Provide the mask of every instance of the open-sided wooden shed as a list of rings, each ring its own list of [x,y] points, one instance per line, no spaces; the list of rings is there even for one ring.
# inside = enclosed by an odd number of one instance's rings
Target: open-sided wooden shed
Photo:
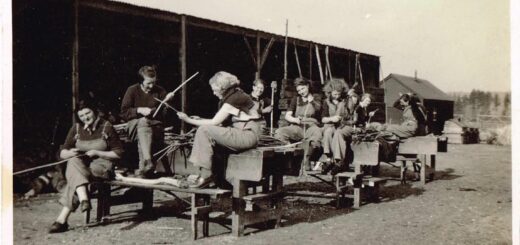
[[[176,97],[175,106],[191,114],[210,116],[216,110],[217,98],[212,96],[207,81],[216,71],[225,70],[238,76],[245,91],[250,91],[253,79],[258,76],[267,81],[281,81],[284,77],[284,51],[285,37],[279,35],[186,15],[106,0],[13,0],[14,95],[15,147],[24,145],[24,141],[38,134],[40,138],[60,142],[71,123],[73,109],[80,95],[92,94],[114,115],[118,114],[121,99],[127,87],[139,81],[138,68],[144,65],[156,65],[158,70],[158,83],[170,91],[186,78],[198,71],[199,75],[182,90],[182,95]],[[328,45],[331,70],[334,76],[343,78],[351,84],[362,75],[365,88],[379,88],[379,57]],[[290,79],[300,76],[294,54],[295,46],[303,76],[316,81],[320,80],[316,50],[316,46],[323,65],[327,45],[289,37],[286,76]],[[363,73],[356,73],[356,54]],[[180,121],[171,119],[175,129],[181,128]]]

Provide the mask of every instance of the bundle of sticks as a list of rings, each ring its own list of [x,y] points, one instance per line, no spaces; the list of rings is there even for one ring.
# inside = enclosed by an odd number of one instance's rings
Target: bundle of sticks
[[[263,147],[282,146],[287,144],[271,136],[267,135],[260,135],[258,143],[258,147]]]
[[[191,147],[193,143],[195,128],[190,131],[184,134],[177,134],[172,132],[171,130],[167,133],[165,129],[165,137],[164,141],[167,145],[167,146],[154,154],[154,156],[158,162],[160,160],[166,156],[170,153],[175,151],[183,147]]]

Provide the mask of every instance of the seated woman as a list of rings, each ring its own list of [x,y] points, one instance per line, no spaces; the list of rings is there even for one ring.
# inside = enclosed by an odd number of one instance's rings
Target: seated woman
[[[61,159],[68,159],[65,175],[67,182],[62,195],[60,202],[63,206],[61,212],[56,220],[49,229],[49,233],[63,232],[68,230],[68,226],[67,221],[70,214],[79,206],[82,213],[91,209],[87,191],[87,185],[92,178],[110,179],[113,175],[113,165],[115,160],[120,159],[123,152],[123,148],[118,136],[110,123],[97,116],[97,111],[92,105],[85,101],[81,101],[75,114],[77,123],[69,130],[60,154]]]
[[[270,99],[266,97],[262,97],[262,95],[265,89],[265,84],[263,80],[261,79],[257,79],[253,81],[253,86],[251,94],[250,94],[255,104],[255,108],[256,108],[261,118],[257,121],[261,124],[262,127],[266,127],[266,121],[264,117],[264,114],[272,113],[273,107]]]
[[[275,138],[285,142],[305,140],[304,145],[305,152],[303,162],[303,167],[307,170],[311,170],[310,161],[319,158],[318,153],[321,146],[322,134],[321,128],[318,126],[321,115],[321,103],[315,100],[309,89],[310,85],[310,81],[302,78],[298,78],[294,80],[298,96],[291,100],[290,105],[285,118],[291,125],[279,128],[275,133]]]
[[[366,93],[367,94],[363,94],[359,103],[355,108],[353,112],[346,122],[340,127],[338,127],[334,133],[332,141],[332,151],[334,159],[335,164],[331,167],[326,168],[323,172],[326,173],[329,169],[332,175],[336,174],[347,169],[349,161],[347,153],[348,153],[351,139],[352,139],[352,134],[356,131],[356,127],[360,128],[364,128],[369,118],[373,116],[374,112],[367,113],[367,109],[371,102],[371,95]],[[357,95],[351,94],[350,96],[352,99],[347,107],[353,108]]]
[[[211,183],[214,179],[212,171],[213,167],[212,158],[214,154],[214,146],[218,145],[234,151],[240,151],[255,148],[258,142],[258,138],[260,133],[260,128],[256,120],[260,117],[257,110],[254,109],[254,103],[250,96],[241,90],[238,86],[240,82],[237,77],[224,71],[219,71],[209,81],[213,93],[220,99],[218,111],[212,119],[194,119],[181,112],[177,113],[178,117],[182,120],[188,123],[199,127],[196,132],[194,139],[192,152],[188,160],[201,169],[200,177],[195,184],[190,186],[196,188],[201,188]]]
[[[327,82],[323,89],[327,97],[324,101],[322,109],[321,121],[324,125],[322,129],[323,133],[323,152],[327,157],[327,161],[329,164],[333,162],[332,153],[332,141],[333,135],[337,128],[342,127],[350,118],[353,113],[354,107],[351,102],[353,101],[343,97],[348,87],[344,80],[339,80],[335,79]],[[357,103],[357,96],[356,101]]]
[[[417,97],[410,94],[402,94],[398,100],[394,103],[394,107],[398,109],[403,111],[402,118],[402,123],[399,125],[387,125],[385,132],[391,133],[395,135],[401,139],[412,137],[423,131],[422,128],[425,124],[426,119],[426,115],[423,108],[419,104]]]

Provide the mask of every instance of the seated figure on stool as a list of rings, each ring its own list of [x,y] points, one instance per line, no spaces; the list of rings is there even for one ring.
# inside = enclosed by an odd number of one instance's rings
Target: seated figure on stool
[[[260,116],[260,119],[256,121],[261,125],[262,128],[266,128],[267,123],[266,122],[265,117],[264,115],[272,112],[273,108],[271,100],[269,98],[262,96],[264,92],[265,86],[265,82],[261,79],[255,79],[253,82],[253,86],[252,91],[250,95],[253,100],[255,104],[255,108],[256,108]]]
[[[319,123],[321,120],[321,102],[315,100],[309,89],[310,87],[310,81],[302,78],[295,79],[295,84],[298,95],[291,100],[290,105],[285,118],[291,125],[279,128],[275,133],[275,138],[276,138],[287,143],[299,141],[303,141],[304,149],[306,149],[303,161],[303,168],[306,170],[311,170],[310,161],[316,161],[319,157],[318,151],[319,153],[321,147],[322,133]]]
[[[216,146],[223,147],[232,151],[241,151],[257,147],[258,140],[260,133],[260,125],[256,122],[260,117],[251,97],[244,92],[238,87],[240,82],[237,77],[224,71],[219,71],[209,81],[213,93],[220,99],[218,111],[212,119],[195,119],[182,112],[176,113],[180,119],[188,123],[199,127],[195,134],[192,151],[188,160],[201,169],[200,176],[195,183],[190,186],[194,188],[202,188],[213,182],[215,176],[212,173],[214,151]]]
[[[402,123],[399,125],[386,125],[386,128],[381,132],[382,138],[390,136],[397,137],[402,140],[415,136],[425,135],[426,113],[425,109],[422,105],[417,97],[412,94],[401,94],[400,98],[394,103],[394,107],[402,111]],[[414,174],[416,179],[419,179],[420,166],[417,163],[418,160],[413,164],[414,168]]]
[[[350,143],[352,139],[352,134],[356,132],[356,128],[364,128],[369,118],[373,116],[374,112],[368,113],[367,109],[371,102],[371,95],[366,93],[362,95],[360,102],[354,106],[354,104],[357,99],[357,95],[350,91],[350,101],[348,107],[354,107],[353,112],[342,126],[337,128],[333,136],[331,146],[332,154],[334,158],[335,165],[325,170],[331,170],[331,174],[334,175],[340,172],[348,169],[348,165],[352,156],[349,155],[350,149]]]
[[[152,159],[152,146],[154,141],[158,142],[162,142],[163,134],[163,130],[162,121],[166,114],[166,107],[158,108],[160,102],[157,100],[162,100],[167,101],[173,97],[174,93],[168,93],[160,86],[156,84],[156,71],[154,67],[148,66],[144,66],[139,70],[139,74],[143,79],[140,83],[128,87],[122,101],[120,117],[124,120],[128,122],[128,135],[131,141],[137,142],[139,154],[139,169],[137,175],[141,177],[150,177],[153,173],[155,169],[155,164]],[[162,110],[157,112],[155,110]]]
[[[82,213],[91,209],[90,203],[87,191],[87,185],[94,177],[100,179],[110,179],[113,175],[114,160],[120,159],[123,152],[122,145],[116,132],[110,123],[98,117],[96,109],[86,101],[80,101],[78,108],[75,113],[76,119],[76,124],[69,131],[60,153],[60,158],[64,159],[68,159],[65,174],[67,182],[64,188],[60,202],[63,207],[58,217],[49,229],[49,233],[55,233],[67,231],[68,227],[67,221],[70,214],[79,207]]]

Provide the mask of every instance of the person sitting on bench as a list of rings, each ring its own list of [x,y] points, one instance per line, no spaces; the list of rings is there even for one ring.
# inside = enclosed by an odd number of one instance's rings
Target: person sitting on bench
[[[350,96],[345,96],[348,89],[348,86],[344,80],[335,79],[327,82],[323,89],[327,97],[324,101],[322,111],[322,117],[321,121],[323,124],[323,137],[322,141],[323,147],[323,153],[328,157],[322,170],[323,174],[324,174],[330,170],[334,163],[334,159],[332,153],[332,141],[334,132],[338,129],[348,125],[353,114],[358,101],[357,94],[356,97]]]
[[[195,134],[192,151],[189,160],[195,166],[200,168],[200,176],[195,183],[189,186],[195,188],[202,188],[214,181],[212,156],[214,155],[214,146],[218,145],[234,151],[241,151],[251,149],[256,147],[260,133],[260,126],[255,120],[260,118],[258,112],[254,107],[254,103],[250,96],[245,93],[238,87],[240,83],[237,77],[224,71],[219,71],[209,81],[213,93],[220,99],[218,111],[212,119],[195,119],[182,112],[178,112],[177,115],[180,119],[188,123],[199,127]]]
[[[96,109],[86,101],[80,101],[78,108],[75,113],[77,123],[70,129],[60,152],[61,159],[68,159],[65,175],[67,182],[62,195],[60,202],[63,206],[61,212],[56,220],[49,229],[49,233],[63,232],[68,230],[68,226],[67,221],[70,214],[79,206],[82,213],[91,209],[87,191],[87,185],[93,177],[103,179],[109,179],[113,177],[113,165],[115,160],[120,159],[123,153],[122,144],[115,130],[109,122],[98,117]]]
[[[279,128],[275,133],[275,138],[287,143],[304,140],[303,144],[307,144],[309,145],[304,145],[305,153],[304,153],[303,166],[306,171],[311,170],[311,165],[309,161],[318,160],[322,137],[322,131],[319,125],[321,118],[321,112],[322,106],[320,101],[315,100],[314,96],[310,92],[310,81],[303,78],[296,78],[294,81],[298,95],[291,100],[290,105],[285,118],[291,125]]]
[[[401,139],[405,139],[414,136],[421,135],[421,132],[424,132],[424,128],[426,120],[426,114],[419,101],[417,97],[410,94],[401,94],[400,98],[394,103],[394,107],[402,111],[402,123],[399,125],[387,125],[385,132],[391,133],[395,135]]]
[[[335,175],[340,172],[344,171],[348,169],[348,164],[352,160],[348,158],[353,156],[348,154],[350,151],[350,143],[352,139],[352,134],[356,132],[356,128],[364,128],[369,118],[373,116],[375,112],[373,111],[369,113],[367,110],[372,100],[371,95],[365,92],[362,96],[360,101],[356,107],[355,106],[354,112],[350,119],[341,127],[337,129],[334,133],[332,141],[332,150],[335,164],[330,169],[332,175]],[[350,97],[355,97],[357,96],[351,93]]]
[[[173,97],[174,93],[168,93],[160,86],[156,84],[157,77],[155,68],[150,66],[144,66],[139,69],[139,74],[143,79],[142,81],[129,87],[126,91],[122,101],[120,117],[124,120],[128,122],[128,135],[131,141],[137,142],[139,157],[139,168],[137,175],[144,178],[151,176],[155,169],[155,164],[152,160],[152,145],[153,141],[162,142],[163,134],[163,130],[162,121],[166,115],[166,107],[162,107],[162,111],[157,112],[160,102],[156,100],[162,100],[167,101]]]
[[[260,116],[258,123],[264,128],[267,126],[264,114],[268,114],[272,112],[273,108],[271,101],[269,98],[262,96],[265,88],[265,84],[263,80],[261,79],[257,79],[253,81],[253,86],[252,91],[250,95],[253,100],[255,104],[255,108],[257,109]]]

